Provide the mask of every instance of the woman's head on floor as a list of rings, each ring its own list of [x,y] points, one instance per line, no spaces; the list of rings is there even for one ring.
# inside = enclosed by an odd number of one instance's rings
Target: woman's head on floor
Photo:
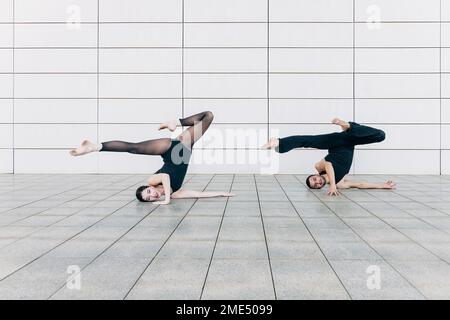
[[[318,174],[313,174],[315,175],[311,175],[306,178],[306,185],[311,189],[321,189],[325,186],[326,182],[326,180],[323,176]]]
[[[136,198],[141,202],[152,202],[160,199],[162,195],[155,187],[151,186],[140,186],[136,191]]]

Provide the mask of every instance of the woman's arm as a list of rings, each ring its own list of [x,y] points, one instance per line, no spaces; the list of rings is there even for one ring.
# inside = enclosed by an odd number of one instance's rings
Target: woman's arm
[[[174,199],[178,199],[197,198],[203,198],[224,197],[230,197],[234,196],[234,194],[226,192],[218,192],[210,191],[212,192],[204,191],[205,192],[200,191],[186,190],[181,189],[174,193],[170,196]]]
[[[156,205],[161,204],[161,205],[165,205],[170,203],[171,185],[170,181],[170,177],[169,175],[164,173],[159,173],[161,174],[156,174],[150,177],[147,183],[151,186],[157,186],[162,184],[164,191],[164,197],[165,195],[164,201],[158,201],[152,202]]]

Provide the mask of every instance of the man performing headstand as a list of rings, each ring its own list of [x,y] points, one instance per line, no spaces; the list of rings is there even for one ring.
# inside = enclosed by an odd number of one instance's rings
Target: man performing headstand
[[[391,181],[379,184],[350,181],[344,178],[349,172],[352,164],[355,146],[381,142],[385,139],[385,133],[381,130],[358,124],[354,122],[347,122],[336,118],[331,123],[341,126],[343,132],[312,136],[293,136],[279,139],[277,138],[271,138],[269,142],[262,147],[262,149],[274,149],[280,153],[285,153],[296,148],[313,148],[317,149],[328,150],[328,155],[323,159],[314,165],[318,173],[307,177],[306,184],[310,189],[322,189],[327,182],[330,186],[327,194],[331,196],[339,195],[338,189],[358,188],[359,189],[394,189],[397,185]]]

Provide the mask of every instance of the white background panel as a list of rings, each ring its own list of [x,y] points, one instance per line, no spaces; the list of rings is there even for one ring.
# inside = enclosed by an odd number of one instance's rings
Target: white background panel
[[[13,25],[11,24],[0,24],[0,47],[12,47],[13,45]]]
[[[0,74],[0,98],[12,98],[13,92],[13,76],[10,74]]]
[[[284,174],[312,174],[317,173],[313,165],[322,159],[327,155],[326,151],[318,150],[294,150],[288,153],[280,155],[279,173]]]
[[[450,48],[443,48],[442,51],[442,71],[445,72],[449,72],[450,74]]]
[[[150,23],[146,24],[116,23],[110,24],[100,24],[99,39],[101,47],[181,47],[182,31],[182,25],[178,23]]]
[[[48,124],[44,125],[40,124],[16,124],[14,128],[15,140],[15,148],[73,148],[79,146],[82,140],[86,139],[96,142],[96,125],[88,124]]]
[[[15,74],[15,96],[18,98],[95,98],[97,94],[97,76],[94,74]]]
[[[281,138],[298,135],[311,135],[324,134],[336,132],[341,132],[341,128],[338,126],[330,124],[304,124],[300,125],[296,124],[275,124],[270,126],[270,136],[273,137],[281,137]]]
[[[2,149],[4,150],[0,150],[0,173],[12,173],[13,171],[13,151],[10,149]]]
[[[13,70],[13,49],[1,49],[0,47],[0,73],[12,72]]]
[[[0,3],[0,22],[12,22],[13,20],[13,0],[2,0]]]
[[[66,24],[15,24],[15,46],[18,47],[97,47],[97,26],[93,24],[82,24],[77,28],[68,28]]]
[[[223,49],[195,49],[191,48],[184,51],[184,68],[185,72],[267,72],[267,49],[235,49],[231,48]]]
[[[260,98],[267,97],[267,79],[266,75],[252,75],[248,74],[237,75],[209,74],[187,74],[185,77],[185,97],[190,98]]]
[[[349,22],[353,21],[353,0],[317,0],[313,1],[307,0],[278,0],[274,1],[270,1],[270,20],[277,22],[282,21],[295,22],[312,21],[335,22]]]
[[[322,100],[317,99],[313,100],[301,99],[271,99],[270,104],[270,119],[271,123],[329,123],[336,117],[344,119],[352,119],[353,109],[353,100],[351,99],[334,100],[330,99]]]
[[[354,162],[355,174],[439,174],[439,151],[429,150],[410,151],[404,150],[387,150],[383,151],[377,150],[355,150],[355,160]],[[376,158],[376,162],[372,160]]]
[[[447,21],[446,23],[442,23],[442,46],[445,47],[450,47],[450,19],[445,20]]]
[[[450,150],[443,150],[442,153],[441,157],[442,157],[441,161],[442,165],[442,174],[449,175],[450,173]]]
[[[450,150],[450,125],[443,125],[442,128],[442,148]]]
[[[147,174],[150,178],[150,175],[157,171],[163,164],[162,158],[158,156],[136,155],[124,153],[120,153],[100,152],[98,155],[98,163],[99,173],[103,174],[112,173],[124,173]]]
[[[0,99],[0,123],[12,123],[13,121],[13,100],[11,99]]]
[[[447,22],[450,21],[450,1],[448,0],[442,0],[441,6],[442,8],[442,20]]]
[[[383,72],[390,73],[395,72],[400,73],[405,72],[409,73],[418,72],[439,72],[440,68],[440,48],[430,49],[415,48],[403,49],[365,49],[361,48],[356,50],[355,55],[355,64],[356,72],[364,73],[365,72],[373,72],[378,73]]]
[[[200,24],[185,24],[185,46],[188,47],[262,47],[267,46],[267,24],[249,23],[235,23],[231,24],[227,23],[202,23]]]
[[[144,141],[152,139],[165,138],[175,138],[178,134],[172,134],[168,131],[158,131],[158,125],[152,124],[100,124],[99,127],[99,142],[111,141],[116,140],[131,142],[135,143]]]
[[[199,113],[207,110],[214,113],[214,123],[263,123],[267,122],[267,99],[190,99],[186,99],[184,103],[185,115]]]
[[[223,150],[217,149],[215,150],[198,150],[193,154],[189,168],[188,173],[214,173],[218,174],[231,173],[273,174],[280,173],[280,168],[285,169],[280,162],[280,157],[277,153],[257,150]],[[297,160],[297,168],[299,167],[298,158]]]
[[[0,148],[4,149],[9,148],[13,148],[13,125],[11,124],[0,124],[0,138],[1,136],[0,143]]]
[[[180,22],[182,19],[182,1],[178,0],[109,0],[100,0],[100,22],[167,22]]]
[[[195,144],[194,149],[224,149],[222,148],[231,149],[257,149],[267,142],[267,125],[256,125],[248,124],[244,126],[237,124],[213,124],[204,135],[202,139]]]
[[[270,71],[273,72],[349,72],[353,72],[353,49],[298,49],[291,48],[287,49],[270,49]]]
[[[92,22],[97,22],[97,1],[89,0],[20,0],[14,0],[15,4],[15,21],[20,22],[65,22],[69,21]]]
[[[186,22],[221,22],[225,21],[240,22],[263,22],[267,21],[267,0],[185,0],[185,18]]]
[[[439,149],[440,129],[440,125],[374,125],[377,129],[383,130],[386,134],[386,139],[380,143],[359,146],[358,149]]]
[[[439,123],[440,119],[440,103],[439,99],[430,100],[424,99],[409,99],[404,100],[398,99],[375,99],[371,100],[365,99],[357,99],[356,102],[355,119],[357,122],[372,123]]]
[[[173,119],[177,119],[181,117],[182,105],[181,99],[164,99],[160,100],[156,99],[101,99],[99,102],[99,123],[158,123]]]
[[[148,74],[136,74],[132,75],[120,74],[104,74],[100,76],[100,97],[105,98],[177,98],[181,97],[181,87],[182,79],[181,75],[161,74],[154,75]]]
[[[97,72],[97,49],[16,49],[14,55],[15,72],[27,73],[42,72]]]
[[[357,21],[365,22],[374,14],[380,13],[380,21],[439,21],[440,17],[440,0],[358,0],[355,2],[356,6],[356,17]]]
[[[397,23],[383,23],[379,24],[379,28],[369,28],[368,25],[363,23],[364,24],[356,24],[355,43],[357,47],[439,47],[440,42],[439,38],[439,24],[433,23],[405,23],[401,24]]]
[[[15,173],[93,173],[97,173],[97,154],[92,154],[82,157],[72,157],[67,150],[15,150]]]
[[[115,72],[120,73],[125,72],[132,73],[159,72],[157,73],[172,72],[182,72],[182,53],[181,49],[127,49],[123,48],[121,49],[100,49],[99,54],[99,68],[100,72]]]
[[[440,94],[440,85],[439,74],[398,74],[394,75],[384,74],[357,74],[355,80],[355,94],[357,98],[439,98]]]
[[[270,46],[273,47],[352,47],[353,43],[353,29],[352,24],[344,23],[279,23],[270,25]]]
[[[443,74],[442,77],[442,97],[447,99],[450,98],[450,73],[446,74]]]
[[[272,74],[270,77],[270,97],[273,98],[351,98],[353,88],[352,75],[348,74]]]
[[[445,123],[450,123],[450,99],[443,99],[442,102],[442,122]]]
[[[15,122],[18,123],[96,123],[97,119],[97,103],[96,99],[16,99],[14,107],[15,113]]]

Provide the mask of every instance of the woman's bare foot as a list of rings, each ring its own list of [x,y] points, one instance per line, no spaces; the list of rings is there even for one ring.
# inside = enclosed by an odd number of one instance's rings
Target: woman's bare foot
[[[265,150],[269,150],[277,148],[279,145],[279,139],[277,138],[271,138],[268,142],[261,147],[261,149]]]
[[[175,120],[171,120],[173,121],[168,121],[161,124],[160,125],[158,130],[168,129],[169,130],[172,132],[174,132],[176,129],[179,123],[179,121]]]
[[[339,119],[340,118],[336,118],[332,120],[332,122],[333,124],[341,126],[343,132],[344,131],[348,131],[346,130],[350,129],[350,124],[346,121]]]
[[[98,145],[93,143],[88,140],[84,140],[79,148],[75,149],[72,149],[69,153],[73,156],[79,156],[87,154],[92,152],[99,151],[100,151],[101,147],[101,145]]]

